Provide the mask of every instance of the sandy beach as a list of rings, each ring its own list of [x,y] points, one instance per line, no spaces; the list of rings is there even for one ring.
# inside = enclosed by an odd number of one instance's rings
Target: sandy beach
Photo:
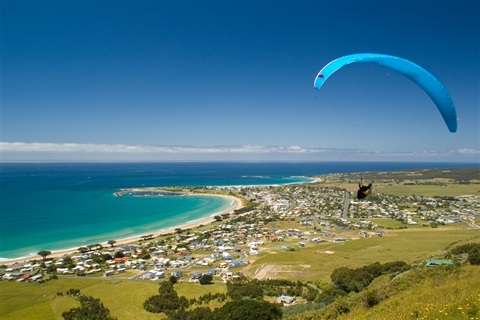
[[[219,212],[212,212],[206,217],[198,219],[179,225],[160,230],[151,234],[155,237],[174,232],[176,228],[189,229],[209,224],[215,221],[214,216],[233,212],[234,210],[242,208],[244,206],[241,198],[228,195],[210,194],[202,194],[192,193],[187,195],[204,196],[210,197],[214,196],[226,198],[232,200],[232,205],[228,208]],[[21,263],[27,263],[32,260],[41,260],[42,256],[34,255],[32,256],[5,260],[0,263],[4,265],[9,265]],[[78,248],[71,249],[52,251],[48,258],[59,258],[64,256],[73,254],[78,252]],[[143,240],[143,235],[134,236],[122,239],[116,239],[115,247],[116,246],[133,243]],[[102,242],[101,245],[105,247],[111,246],[106,242]]]

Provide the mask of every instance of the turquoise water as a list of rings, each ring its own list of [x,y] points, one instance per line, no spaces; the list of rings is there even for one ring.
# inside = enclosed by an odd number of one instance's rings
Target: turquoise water
[[[232,200],[226,198],[197,196],[127,197],[116,197],[115,192],[123,188],[162,186],[270,185],[311,181],[307,176],[339,172],[381,171],[417,168],[445,168],[473,166],[471,164],[405,163],[341,163],[0,163],[0,259],[9,259],[28,256],[43,250],[55,251],[153,233],[221,212],[232,206]]]
[[[2,237],[1,246],[2,258],[9,258],[26,256],[44,249],[53,251],[62,249],[73,248],[107,241],[112,239],[117,240],[139,235],[146,235],[173,226],[180,226],[185,223],[194,220],[225,210],[232,206],[232,200],[226,198],[199,196],[135,197],[117,197],[109,191],[96,190],[92,191],[75,191],[55,190],[31,196],[30,200],[17,204],[16,211],[28,212],[28,216],[22,215],[11,215],[3,221],[12,227],[13,232],[9,232],[8,236]]]

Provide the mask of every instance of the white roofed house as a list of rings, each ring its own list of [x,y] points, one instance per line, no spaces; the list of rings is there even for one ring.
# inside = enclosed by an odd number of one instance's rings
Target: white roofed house
[[[295,302],[295,297],[291,296],[281,295],[283,296],[279,296],[276,301],[277,303],[286,304],[293,304],[291,303]]]

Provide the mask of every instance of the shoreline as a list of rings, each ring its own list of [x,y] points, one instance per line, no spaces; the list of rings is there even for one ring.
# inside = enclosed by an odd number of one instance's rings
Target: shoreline
[[[165,228],[152,233],[153,237],[156,237],[175,232],[175,230],[179,228],[184,229],[190,229],[199,227],[203,225],[209,225],[215,221],[214,216],[219,215],[239,209],[243,208],[244,204],[241,198],[229,195],[211,194],[204,193],[204,194],[189,193],[185,196],[190,196],[223,197],[231,200],[229,207],[220,211],[212,212],[206,216],[177,225]],[[28,263],[33,260],[42,260],[42,257],[38,255],[32,255],[17,258],[7,259],[0,261],[0,265],[11,265],[24,263]],[[51,251],[51,254],[47,256],[48,259],[53,258],[60,258],[66,255],[70,255],[79,252],[78,248],[63,249]],[[143,240],[143,235],[136,235],[116,240],[115,246],[119,246]],[[108,241],[99,243],[104,247],[109,247]]]

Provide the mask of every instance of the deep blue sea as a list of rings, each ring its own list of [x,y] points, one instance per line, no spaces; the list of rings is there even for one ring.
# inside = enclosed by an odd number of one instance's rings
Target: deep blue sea
[[[128,197],[116,197],[115,192],[123,188],[165,186],[222,186],[245,185],[269,185],[308,182],[308,177],[322,174],[373,171],[390,171],[408,169],[470,167],[479,164],[451,163],[339,162],[291,163],[218,163],[196,163],[187,162],[183,163],[0,163],[0,260],[29,256],[41,250],[55,251],[153,233],[163,229],[179,226],[187,222],[222,212],[232,205],[231,200],[225,198],[196,196]]]

